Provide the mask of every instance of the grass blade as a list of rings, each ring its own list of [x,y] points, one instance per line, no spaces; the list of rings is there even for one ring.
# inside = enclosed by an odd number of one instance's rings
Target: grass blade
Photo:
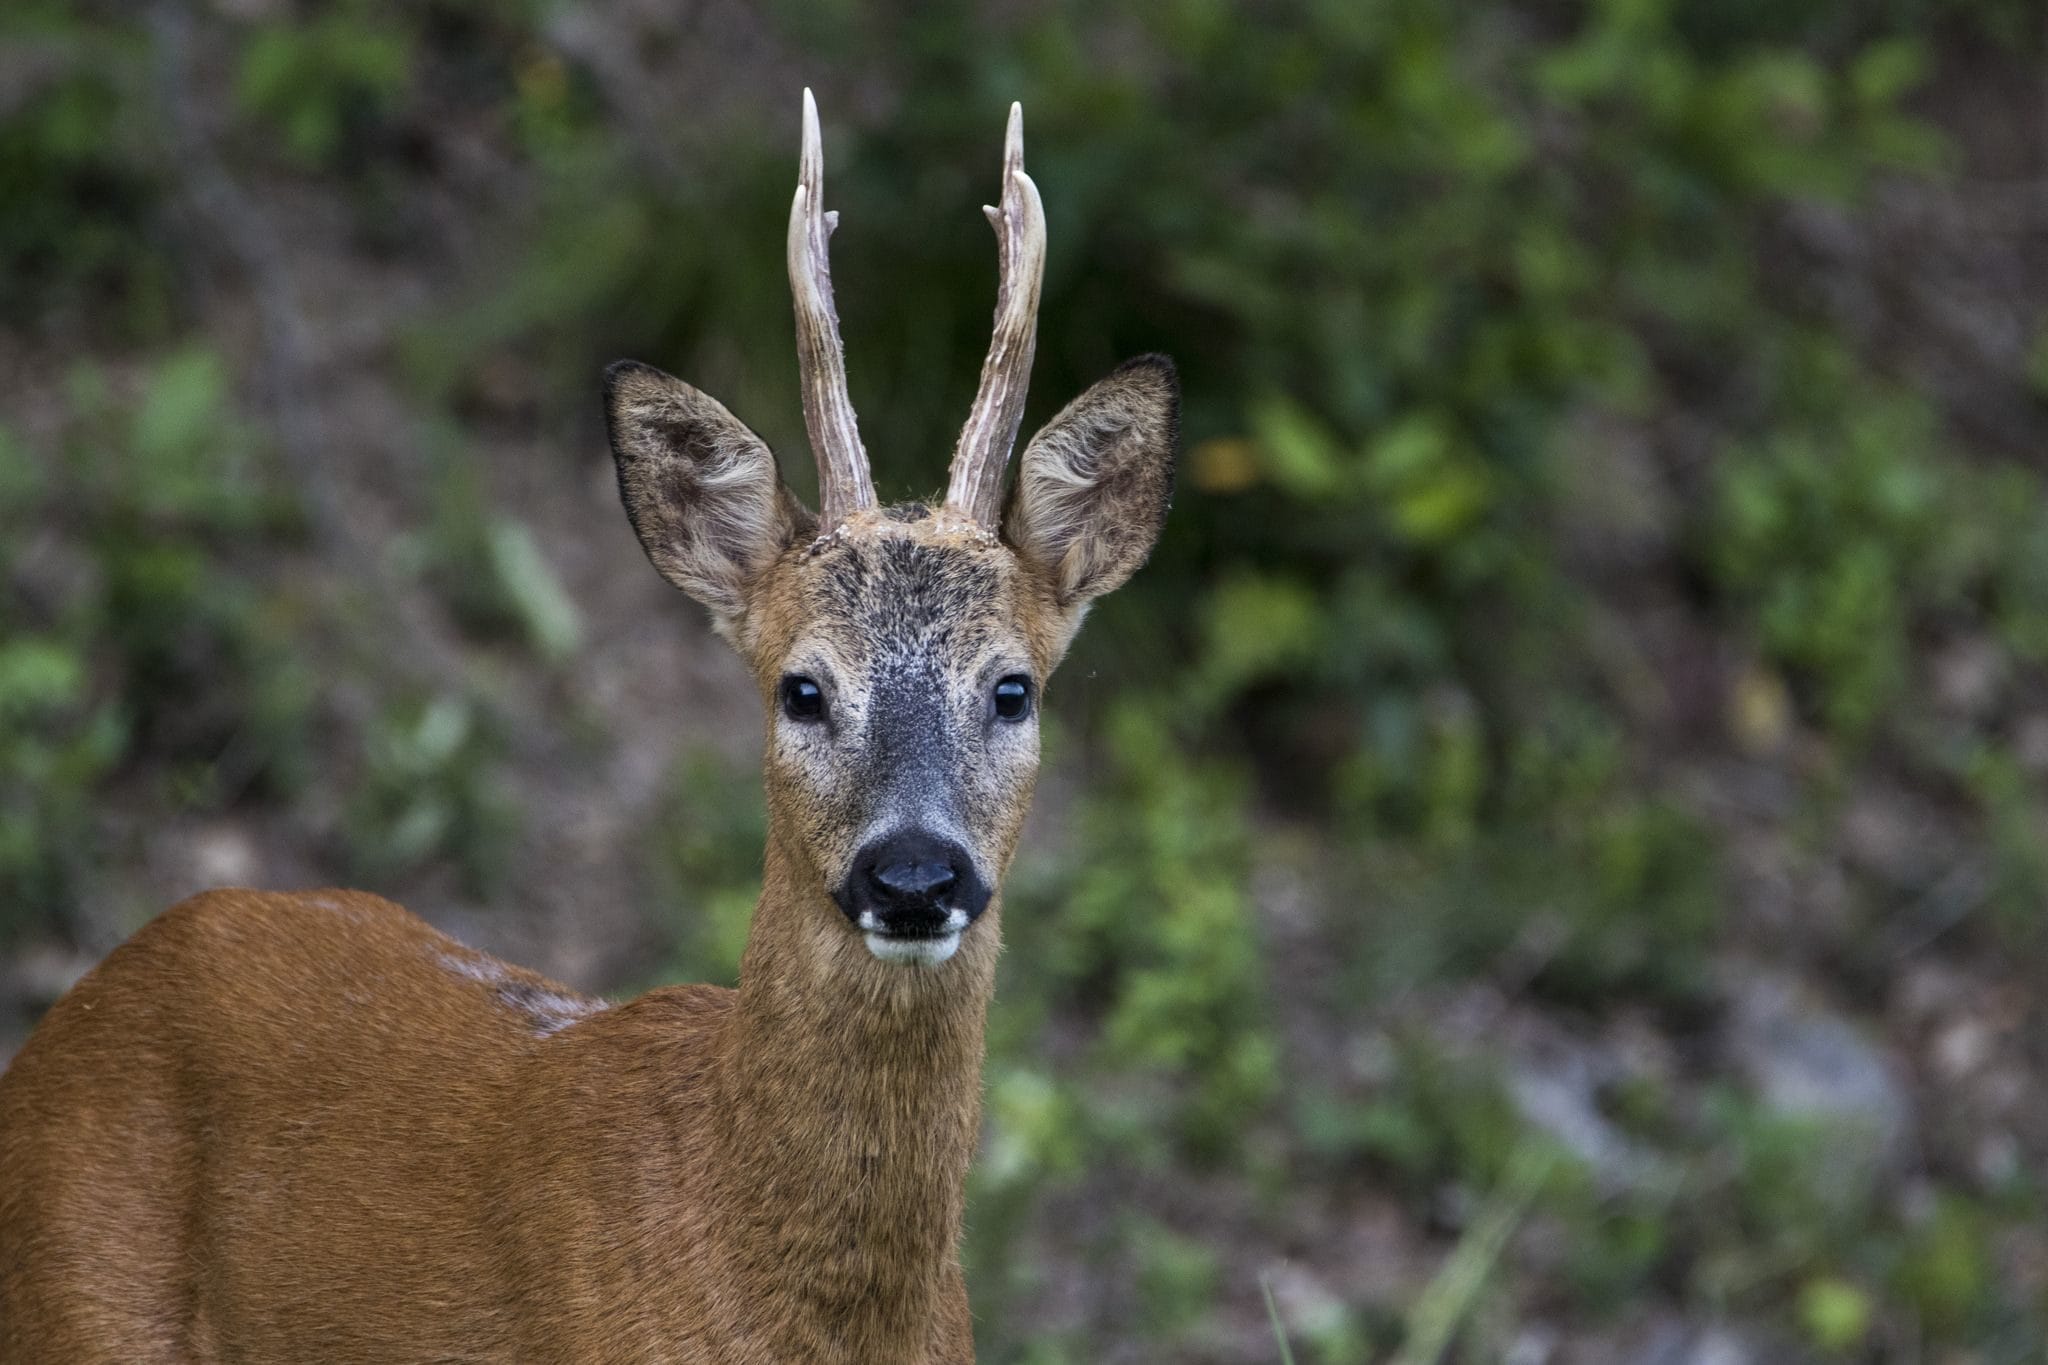
[[[1284,1327],[1280,1319],[1272,1290],[1270,1276],[1262,1273],[1260,1279],[1265,1304],[1278,1346],[1281,1365],[1295,1365]]]

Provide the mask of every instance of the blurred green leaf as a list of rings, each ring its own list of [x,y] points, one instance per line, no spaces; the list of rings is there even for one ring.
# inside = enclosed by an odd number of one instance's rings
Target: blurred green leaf
[[[1207,603],[1200,673],[1203,695],[1213,698],[1227,697],[1248,684],[1285,674],[1287,670],[1311,666],[1321,647],[1326,622],[1317,595],[1302,585],[1277,578],[1242,572],[1217,586]]]
[[[410,78],[413,59],[405,31],[374,24],[352,6],[336,8],[310,23],[271,23],[256,29],[242,55],[235,86],[239,105],[276,129],[288,153],[303,164],[320,165],[331,161],[341,149],[354,121],[389,114]]]
[[[522,622],[524,633],[544,658],[559,662],[573,655],[581,639],[579,613],[526,526],[517,520],[506,519],[495,522],[490,529],[489,544],[491,565],[510,604]]]
[[[1821,1278],[1810,1282],[1802,1289],[1799,1299],[1799,1314],[1808,1338],[1818,1347],[1832,1353],[1848,1352],[1862,1344],[1870,1329],[1873,1307],[1868,1295],[1856,1285],[1837,1278]]]
[[[83,662],[73,650],[56,640],[28,637],[0,641],[0,720],[18,720],[43,710],[63,707],[77,702],[82,696],[84,676]]]
[[[1252,413],[1252,424],[1267,471],[1273,482],[1295,496],[1311,500],[1334,492],[1341,478],[1344,458],[1333,436],[1300,406],[1279,397],[1264,400]]]

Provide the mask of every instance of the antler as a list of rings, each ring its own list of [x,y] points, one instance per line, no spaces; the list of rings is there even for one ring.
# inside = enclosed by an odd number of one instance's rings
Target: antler
[[[983,208],[998,237],[999,287],[993,335],[974,404],[955,449],[946,504],[973,516],[980,524],[993,530],[999,517],[1003,474],[1020,425],[1035,346],[1036,318],[1043,277],[1046,237],[1042,204],[1035,184],[1023,169],[1022,104],[1012,103],[1007,126],[1000,207]]]
[[[817,110],[811,89],[803,90],[801,173],[792,206],[787,245],[787,259],[794,304],[804,417],[819,476],[821,531],[829,533],[853,512],[876,504],[868,463],[847,390],[842,345],[831,284],[827,242],[838,221],[838,212],[822,212],[823,155]]]

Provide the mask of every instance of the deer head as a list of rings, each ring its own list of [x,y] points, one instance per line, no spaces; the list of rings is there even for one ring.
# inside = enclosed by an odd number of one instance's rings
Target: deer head
[[[1171,490],[1179,389],[1171,362],[1156,355],[1130,361],[1072,401],[1028,443],[1005,511],[1003,474],[1022,419],[1044,262],[1045,226],[1038,190],[1024,170],[1021,107],[1010,109],[999,206],[984,209],[998,236],[1000,272],[994,335],[941,504],[878,505],[847,390],[826,249],[838,215],[822,211],[823,161],[815,103],[805,91],[800,172],[787,238],[805,421],[818,470],[821,508],[815,516],[784,487],[769,447],[711,396],[651,367],[624,361],[606,371],[607,418],[624,503],[639,539],[660,574],[702,603],[754,673],[769,717],[766,766],[771,858],[799,881],[785,934],[822,965],[946,964],[966,942],[975,958],[992,963],[995,934],[974,932],[1010,861],[1038,769],[1038,700],[1092,601],[1122,584],[1148,556],[1164,522]]]

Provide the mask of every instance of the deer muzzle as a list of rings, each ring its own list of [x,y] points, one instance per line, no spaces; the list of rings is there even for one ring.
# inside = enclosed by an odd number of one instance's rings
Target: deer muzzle
[[[838,905],[878,959],[934,965],[951,957],[963,933],[988,907],[992,890],[979,875],[969,852],[955,841],[914,828],[889,834],[871,841],[856,856],[846,882],[833,894]]]

